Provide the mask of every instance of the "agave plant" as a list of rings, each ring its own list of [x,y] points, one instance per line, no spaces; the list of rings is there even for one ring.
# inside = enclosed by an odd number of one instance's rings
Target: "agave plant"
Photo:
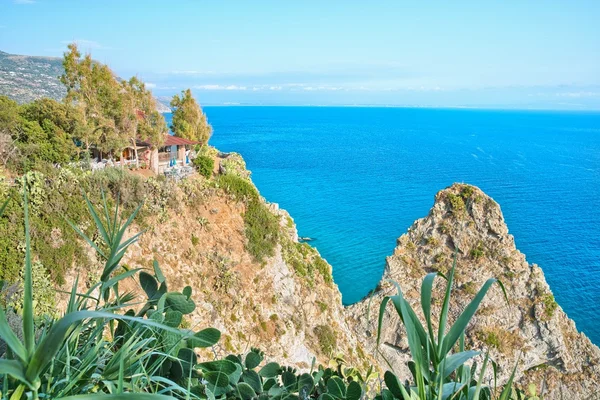
[[[452,268],[447,276],[440,273],[431,273],[425,276],[421,289],[421,303],[425,324],[422,324],[409,302],[404,298],[401,288],[396,282],[391,282],[397,287],[397,295],[384,297],[380,307],[378,325],[377,343],[379,346],[386,305],[391,301],[405,327],[412,361],[408,365],[413,375],[414,386],[404,386],[390,370],[384,376],[386,387],[378,397],[383,399],[396,398],[406,400],[462,399],[466,400],[491,398],[492,394],[490,388],[482,385],[489,358],[486,353],[480,372],[476,375],[476,363],[471,367],[464,364],[482,352],[471,350],[465,350],[464,341],[465,330],[491,286],[496,283],[500,286],[508,303],[508,298],[503,284],[495,278],[488,279],[452,325],[447,330],[449,309],[456,265],[456,254]],[[433,326],[431,309],[433,285],[438,276],[446,280],[445,293],[436,331]],[[458,343],[458,352],[452,351]],[[509,391],[512,378],[507,386]],[[510,395],[503,392],[502,396]]]
[[[135,273],[128,271],[117,275],[124,252],[140,235],[135,236],[123,242],[124,233],[133,220],[139,208],[123,224],[118,218],[118,209],[111,218],[105,199],[106,223],[103,223],[86,196],[86,201],[99,230],[105,241],[106,250],[102,250],[86,237],[100,255],[107,259],[101,282],[95,285],[105,303],[101,308],[99,296],[96,300],[96,310],[87,310],[87,301],[92,298],[91,291],[85,294],[77,294],[77,280],[73,287],[65,316],[51,323],[50,327],[42,330],[40,337],[36,339],[33,308],[31,251],[28,193],[25,185],[23,192],[25,235],[24,288],[22,321],[23,341],[9,327],[4,310],[0,306],[0,337],[7,345],[6,357],[0,360],[1,398],[15,400],[24,398],[31,399],[58,397],[86,399],[92,397],[158,399],[171,398],[149,391],[171,393],[178,387],[174,382],[150,375],[144,369],[151,365],[161,364],[169,356],[155,350],[157,337],[156,333],[168,333],[189,341],[192,347],[207,347],[215,343],[221,337],[218,331],[209,329],[194,335],[168,325],[160,318],[143,318],[129,314],[121,315],[116,313],[125,297],[119,293],[117,283]],[[104,326],[113,321],[127,321],[132,331],[115,347],[104,339]],[[99,389],[89,382],[102,381],[105,377],[104,393],[96,395],[90,393]],[[147,382],[142,386],[136,386],[134,379],[125,383],[124,376],[137,377]],[[102,376],[92,376],[103,362]],[[110,291],[114,293],[116,304],[109,304]],[[149,363],[158,353],[162,357],[159,362]],[[8,203],[9,199],[0,208],[0,216]],[[128,369],[137,372],[127,376]],[[77,397],[67,395],[71,393],[78,393]],[[156,334],[146,335],[149,330]]]

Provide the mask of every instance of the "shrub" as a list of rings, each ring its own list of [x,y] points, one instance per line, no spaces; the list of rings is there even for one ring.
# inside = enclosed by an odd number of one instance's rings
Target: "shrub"
[[[222,188],[225,192],[235,197],[236,199],[241,201],[256,200],[259,198],[258,192],[254,186],[249,180],[233,175],[226,174],[228,175],[220,175],[217,180],[218,186]]]
[[[214,162],[213,158],[206,156],[200,155],[193,159],[193,164],[196,168],[199,174],[209,179],[212,175],[214,167]]]
[[[317,271],[322,275],[326,283],[331,283],[334,281],[333,280],[330,267],[325,260],[320,257],[316,257],[313,262],[312,264]]]
[[[476,260],[484,256],[485,254],[484,248],[482,242],[478,242],[476,246],[475,247],[471,249],[470,254],[471,257]]]
[[[330,354],[336,349],[337,345],[337,340],[334,332],[330,325],[319,325],[314,328],[314,332],[317,337],[319,345],[321,349],[324,354]]]
[[[540,298],[542,303],[544,307],[544,317],[548,320],[552,318],[558,306],[553,295],[550,293],[543,293]]]
[[[275,216],[269,211],[265,205],[255,198],[254,200],[250,201],[244,214],[245,232],[247,240],[247,249],[252,256],[258,261],[262,261],[265,257],[269,257],[274,255],[275,246],[277,242],[279,230],[279,225]]]
[[[447,196],[450,203],[452,212],[455,213],[459,213],[465,210],[466,209],[464,199],[460,195],[456,195],[449,192]]]
[[[474,188],[473,187],[469,185],[465,185],[462,189],[461,191],[461,195],[465,200],[471,198],[474,192]]]

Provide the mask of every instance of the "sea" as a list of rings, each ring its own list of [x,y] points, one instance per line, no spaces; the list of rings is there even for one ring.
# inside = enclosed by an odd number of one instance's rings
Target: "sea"
[[[311,243],[332,266],[334,279],[342,293],[344,305],[363,299],[378,284],[385,266],[385,258],[393,252],[397,239],[418,219],[427,215],[437,192],[455,182],[462,182],[478,186],[499,203],[518,249],[526,255],[528,261],[541,266],[558,303],[592,341],[600,346],[600,112],[582,112],[407,108],[345,107],[204,107],[214,131],[210,143],[222,151],[241,153],[263,197],[289,211],[297,224],[300,236],[313,238]]]

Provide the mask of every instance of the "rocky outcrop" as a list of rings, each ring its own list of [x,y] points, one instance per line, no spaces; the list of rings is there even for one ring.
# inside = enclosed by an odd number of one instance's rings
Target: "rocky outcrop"
[[[145,268],[151,270],[154,258],[158,261],[171,290],[180,291],[189,284],[193,289],[192,297],[196,304],[194,312],[186,316],[186,323],[196,330],[210,326],[222,331],[222,338],[218,345],[204,354],[205,358],[248,352],[252,346],[265,351],[268,360],[307,370],[313,361],[326,365],[339,350],[349,364],[358,366],[369,365],[373,362],[364,352],[346,323],[340,292],[331,277],[331,268],[312,247],[298,242],[298,236],[294,220],[276,204],[260,200],[279,222],[279,234],[273,255],[259,262],[248,252],[244,218],[248,204],[228,194],[216,185],[215,177],[208,179],[196,175],[174,185],[170,190],[173,197],[163,214],[146,218],[143,226],[134,227],[129,235],[141,230],[146,230],[139,241],[130,247],[122,262],[130,268]],[[70,270],[63,288],[68,291],[77,276],[82,287],[88,282],[96,282],[101,266],[94,269],[86,266]],[[130,279],[119,284],[122,289],[143,295],[137,281]],[[239,175],[245,178],[250,175],[244,165],[232,156],[226,159],[239,162],[227,164],[229,174],[234,167],[240,168]],[[95,256],[91,250],[88,255],[92,260]],[[318,264],[322,269],[311,268]]]
[[[399,282],[405,296],[420,316],[420,285],[425,274],[434,271],[446,272],[452,267],[453,253],[457,253],[456,281],[450,313],[450,319],[456,318],[488,278],[497,277],[504,283],[509,300],[508,306],[499,287],[492,287],[467,330],[467,341],[471,348],[489,349],[491,356],[500,366],[500,379],[505,381],[518,361],[517,382],[525,387],[532,383],[549,399],[559,398],[574,399],[600,398],[600,350],[583,334],[578,332],[573,321],[569,319],[556,302],[540,268],[527,262],[524,255],[516,249],[513,237],[509,234],[499,205],[476,187],[460,184],[456,184],[436,194],[434,204],[428,216],[415,222],[399,239],[393,255],[388,257],[384,277],[373,297],[347,308],[348,319],[360,341],[374,354],[379,304],[385,295],[395,293],[395,288],[388,280]],[[380,351],[400,376],[410,376],[406,364],[409,359],[407,341],[404,329],[391,305],[387,310],[384,319]],[[439,283],[437,298],[442,299]]]

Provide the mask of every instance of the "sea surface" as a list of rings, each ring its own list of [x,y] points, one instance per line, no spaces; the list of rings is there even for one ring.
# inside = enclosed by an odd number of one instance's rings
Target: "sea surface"
[[[600,113],[529,111],[501,111],[458,109],[323,107],[204,107],[214,131],[210,143],[223,151],[234,151],[242,154],[262,195],[290,212],[297,224],[300,235],[316,239],[312,243],[333,267],[334,279],[342,292],[344,304],[356,302],[368,294],[382,277],[386,256],[392,253],[397,239],[416,219],[426,216],[438,191],[458,181],[478,186],[500,204],[510,231],[514,235],[518,249],[526,255],[528,261],[541,266],[559,304],[576,323],[596,344],[600,344]]]

